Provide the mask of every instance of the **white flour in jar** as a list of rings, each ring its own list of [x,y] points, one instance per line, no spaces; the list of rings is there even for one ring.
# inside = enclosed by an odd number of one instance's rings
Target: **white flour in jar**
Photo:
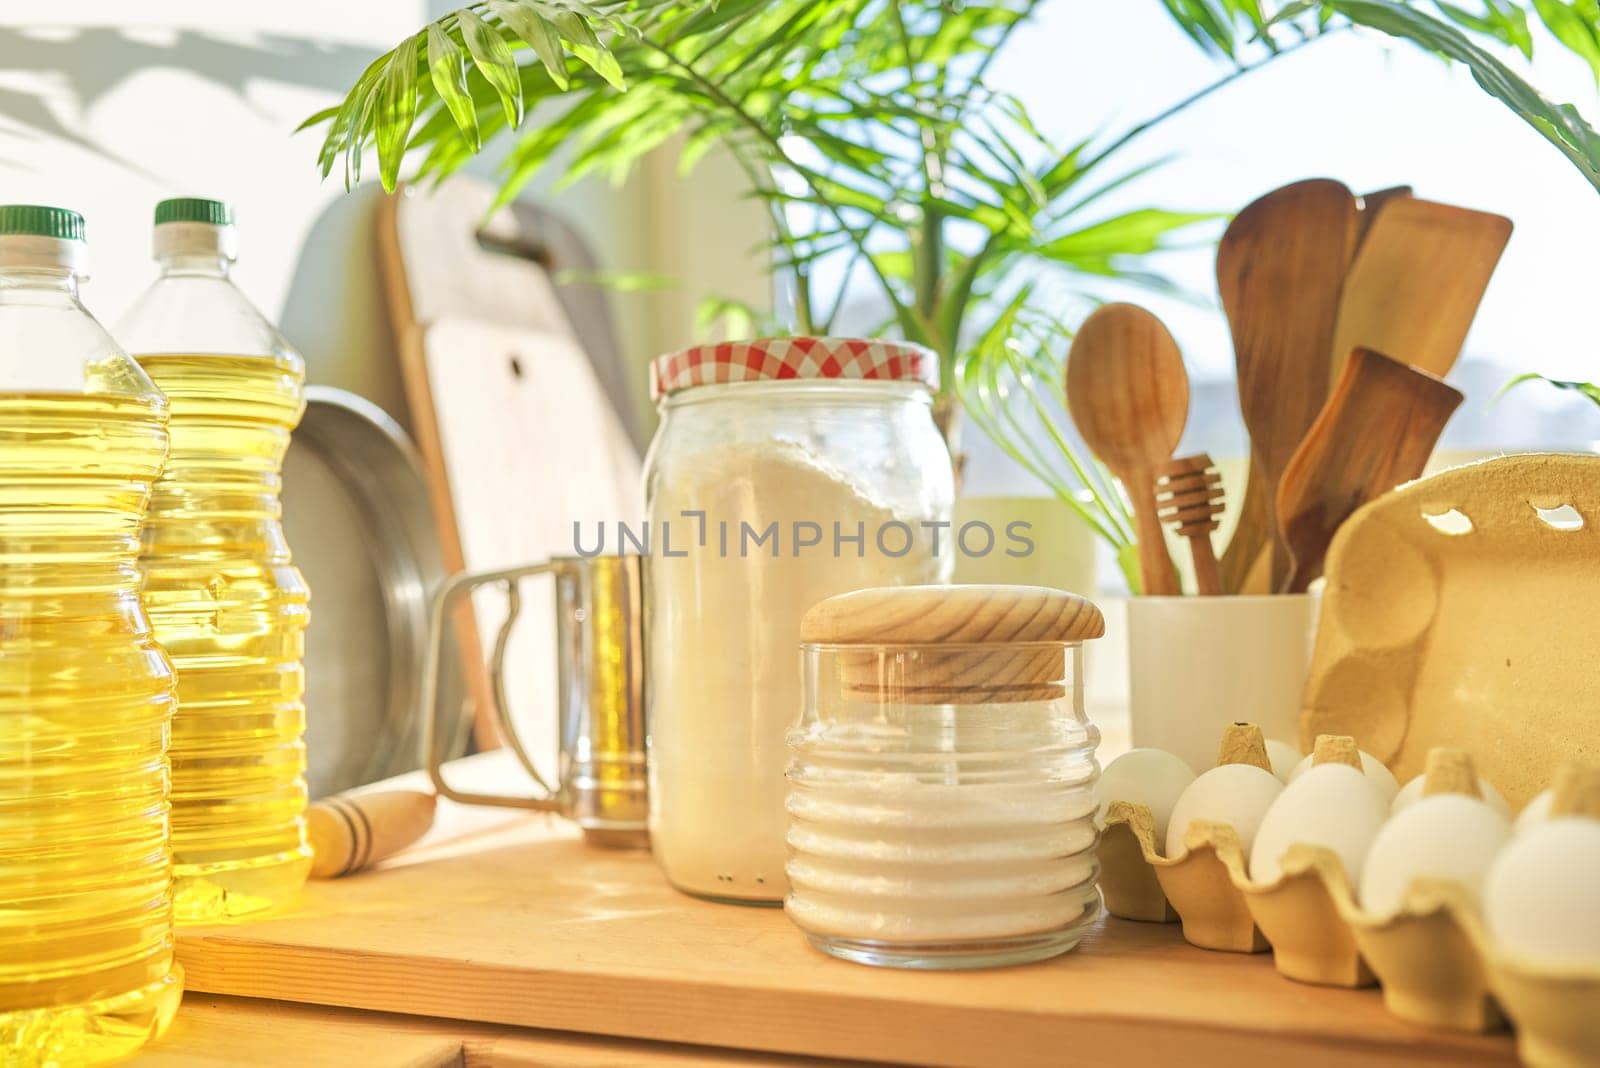
[[[659,472],[649,514],[656,542],[651,551],[650,743],[651,841],[657,860],[674,886],[696,894],[754,901],[782,901],[785,891],[785,731],[796,719],[801,705],[800,620],[807,609],[830,596],[868,587],[939,582],[949,574],[949,531],[945,530],[935,557],[924,522],[949,520],[938,501],[923,502],[923,514],[895,513],[852,477],[797,443],[775,440],[748,446],[703,450]],[[908,525],[915,538],[909,552],[895,558],[879,550],[878,529],[895,521]],[[821,543],[795,552],[794,526],[798,522],[821,526]],[[776,521],[779,553],[753,539]],[[883,546],[896,553],[905,541],[900,530],[889,531]],[[864,543],[834,542],[834,523],[847,538],[862,530]],[[741,557],[741,520],[752,528]],[[705,543],[699,545],[702,523],[683,512],[703,512]]]

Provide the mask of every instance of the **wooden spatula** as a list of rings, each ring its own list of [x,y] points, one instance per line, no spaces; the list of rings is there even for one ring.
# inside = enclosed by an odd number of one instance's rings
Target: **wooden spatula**
[[[1447,374],[1456,361],[1485,290],[1512,231],[1512,221],[1502,216],[1409,197],[1396,197],[1382,203],[1348,272],[1334,332],[1332,377],[1337,380],[1348,352],[1360,345],[1439,376]]]
[[[1233,335],[1242,418],[1251,436],[1251,473],[1268,506],[1256,520],[1265,519],[1271,530],[1272,508],[1284,469],[1328,398],[1334,329],[1344,282],[1358,238],[1358,212],[1355,196],[1341,182],[1314,178],[1277,189],[1247,206],[1229,225],[1219,245],[1216,266],[1219,291]],[[1279,542],[1273,549],[1272,574],[1275,586],[1288,572],[1288,558]]]
[[[1270,557],[1269,544],[1272,524],[1267,494],[1261,487],[1261,477],[1253,465],[1249,466],[1246,484],[1236,521],[1219,562],[1219,577],[1224,593],[1270,593]]]
[[[1362,347],[1352,351],[1336,388],[1286,470],[1278,494],[1278,522],[1291,558],[1291,568],[1279,592],[1301,593],[1322,571],[1324,556],[1338,526],[1364,503],[1421,475],[1445,424],[1464,396],[1436,376]]]
[[[1269,592],[1271,579],[1268,545],[1275,503],[1262,487],[1260,471],[1252,463],[1239,507],[1239,514],[1219,566],[1222,587],[1225,592],[1261,594]],[[1400,185],[1364,193],[1359,199],[1357,250],[1382,206],[1393,199],[1413,196],[1412,186]]]
[[[1408,185],[1400,185],[1362,194],[1359,200],[1358,233],[1358,252],[1381,208],[1390,201],[1413,196],[1413,188]]]
[[[1164,324],[1149,311],[1131,304],[1113,303],[1098,308],[1082,325],[1071,343],[1066,368],[1066,399],[1071,416],[1086,444],[1124,485],[1134,511],[1143,594],[1173,595],[1181,592],[1164,539],[1153,496],[1154,473],[1170,459],[1182,435],[1189,408],[1189,384],[1180,351]]]

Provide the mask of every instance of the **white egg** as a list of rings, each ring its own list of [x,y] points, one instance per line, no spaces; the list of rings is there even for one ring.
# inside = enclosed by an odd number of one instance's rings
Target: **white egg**
[[[1420,798],[1386,821],[1373,840],[1364,862],[1359,895],[1361,905],[1370,912],[1387,916],[1399,911],[1408,886],[1419,877],[1442,879],[1462,884],[1476,900],[1489,867],[1510,836],[1509,818],[1485,800],[1462,794],[1439,794]]]
[[[1517,958],[1548,965],[1600,966],[1600,915],[1596,888],[1600,886],[1600,820],[1577,817],[1561,817],[1540,822],[1515,838],[1500,853],[1489,871],[1482,891],[1485,920],[1491,936],[1500,948]]]
[[[1165,840],[1173,807],[1184,790],[1196,777],[1191,767],[1181,758],[1167,751],[1155,748],[1135,748],[1124,753],[1112,761],[1102,772],[1096,788],[1100,802],[1099,817],[1102,823],[1106,807],[1114,800],[1145,804],[1151,811],[1157,843]]]
[[[1237,834],[1245,856],[1249,856],[1261,819],[1284,786],[1272,773],[1250,764],[1224,764],[1204,772],[1185,789],[1173,808],[1166,840],[1166,856],[1175,858],[1185,852],[1184,837],[1191,823],[1197,820],[1214,822],[1231,826]]]
[[[1390,804],[1398,792],[1399,786],[1393,774],[1381,761],[1364,751],[1359,751],[1364,773],[1379,791],[1385,804]],[[1299,762],[1289,776],[1288,781],[1292,783],[1312,767],[1313,756],[1308,755]]]
[[[1299,750],[1288,743],[1268,738],[1265,743],[1273,774],[1281,781],[1286,783],[1301,758]]]
[[[1513,834],[1519,836],[1526,833],[1535,826],[1548,820],[1554,797],[1554,789],[1546,789],[1534,797],[1517,816],[1513,828]]]
[[[1263,818],[1250,854],[1250,877],[1257,883],[1273,883],[1281,875],[1280,859],[1292,845],[1307,844],[1324,846],[1338,854],[1353,885],[1359,885],[1365,855],[1387,816],[1387,801],[1367,776],[1344,763],[1328,763],[1309,768],[1291,780]]]
[[[1423,798],[1425,776],[1418,775],[1406,783],[1398,792],[1392,801],[1390,811],[1392,817],[1398,814]],[[1509,821],[1511,817],[1510,806],[1498,790],[1484,778],[1478,777],[1478,784],[1482,799]]]

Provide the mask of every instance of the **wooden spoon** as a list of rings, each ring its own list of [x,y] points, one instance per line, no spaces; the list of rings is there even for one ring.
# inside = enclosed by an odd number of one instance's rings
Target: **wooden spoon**
[[[1281,592],[1302,593],[1322,572],[1324,557],[1338,527],[1360,506],[1390,490],[1421,475],[1445,424],[1464,396],[1436,376],[1361,347],[1351,353],[1337,387],[1284,474],[1278,496],[1278,521],[1293,562]]]
[[[1098,308],[1081,326],[1071,345],[1066,366],[1066,398],[1071,417],[1087,445],[1123,484],[1133,505],[1143,594],[1172,595],[1181,592],[1164,539],[1153,496],[1154,472],[1168,462],[1179,442],[1188,416],[1189,384],[1179,348],[1162,322],[1149,311],[1131,304],[1115,303]]]
[[[1334,333],[1332,377],[1336,380],[1350,351],[1358,345],[1378,351],[1435,375],[1445,376],[1455,364],[1486,287],[1512,232],[1511,220],[1498,215],[1403,196],[1383,202],[1348,272]]]
[[[1283,472],[1328,398],[1333,339],[1343,285],[1358,238],[1358,210],[1354,195],[1341,182],[1314,178],[1286,186],[1256,200],[1237,215],[1220,240],[1216,266],[1218,287],[1234,340],[1241,414],[1251,438],[1251,471],[1267,504],[1254,521],[1272,527],[1272,509]],[[1288,557],[1278,537],[1272,536],[1272,582],[1274,589],[1288,572]]]

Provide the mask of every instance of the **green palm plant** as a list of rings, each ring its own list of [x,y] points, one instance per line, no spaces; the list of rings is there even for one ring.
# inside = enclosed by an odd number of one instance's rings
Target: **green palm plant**
[[[1104,472],[1078,459],[1054,400],[1069,331],[1038,281],[1047,277],[1092,301],[1107,281],[1166,287],[1149,258],[1213,215],[1154,206],[1107,212],[1105,198],[1162,164],[1126,165],[1127,147],[1143,134],[1238,78],[1353,25],[1371,26],[1467,65],[1483,87],[1520,114],[1600,187],[1600,140],[1572,107],[1549,104],[1494,56],[1489,48],[1531,49],[1526,11],[1512,0],[1486,0],[1481,14],[1454,5],[1362,0],[1293,3],[1273,16],[1256,0],[1161,0],[1196,43],[1227,62],[1214,82],[1142,123],[1063,146],[1044,136],[1020,101],[991,87],[987,76],[1011,39],[1044,0],[725,0],[481,0],[431,23],[368,67],[342,103],[306,120],[327,127],[319,158],[325,176],[341,165],[347,184],[360,181],[365,154],[375,146],[381,181],[392,190],[408,156],[419,179],[442,180],[491,141],[514,134],[497,207],[544,168],[558,168],[566,182],[597,173],[620,179],[647,153],[675,141],[684,171],[715,145],[736,159],[771,220],[766,246],[781,293],[778,328],[811,334],[832,331],[850,294],[869,289],[885,310],[883,327],[938,352],[945,386],[937,411],[953,441],[958,395],[981,427],[1040,476],[1115,547],[1134,586],[1125,501]],[[1563,43],[1600,70],[1600,35],[1592,16],[1597,0],[1532,0],[1533,9]],[[1007,418],[1004,405],[1023,393],[1034,398],[1036,427]]]
[[[771,257],[791,329],[818,334],[832,329],[853,283],[870,282],[894,330],[939,352],[949,382],[969,319],[1025,260],[1091,279],[1135,275],[1139,257],[1166,246],[1177,231],[1212,216],[1153,207],[1113,214],[1096,212],[1102,197],[1141,172],[1116,169],[1117,152],[1142,126],[1104,144],[1054,145],[1038,131],[1021,102],[987,86],[985,74],[1041,0],[1007,0],[959,5],[933,0],[780,0],[586,5],[555,0],[505,0],[466,7],[432,24],[370,67],[343,106],[313,118],[330,123],[321,158],[325,174],[343,159],[348,180],[359,179],[364,148],[375,143],[383,182],[392,188],[406,151],[418,157],[418,176],[443,177],[532,109],[542,118],[521,133],[506,163],[502,202],[558,156],[566,181],[597,172],[620,178],[645,154],[677,136],[684,170],[715,144],[732,154],[769,210]],[[815,267],[828,257],[843,263],[841,280],[819,292]],[[538,61],[518,64],[518,48],[534,53]]]
[[[1534,372],[1519,374],[1504,385],[1500,392],[1500,396],[1518,386],[1531,381],[1542,382],[1556,389],[1577,394],[1586,398],[1600,409],[1600,384],[1588,382],[1556,379]]]

